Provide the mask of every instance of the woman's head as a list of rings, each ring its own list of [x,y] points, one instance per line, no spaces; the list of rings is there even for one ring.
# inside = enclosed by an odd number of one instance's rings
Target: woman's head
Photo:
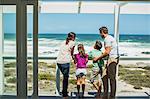
[[[68,44],[70,40],[74,41],[76,36],[77,35],[73,32],[70,32],[70,34],[69,32],[66,40],[66,44]]]
[[[78,47],[78,52],[81,54],[85,54],[85,52],[83,44],[79,44]]]
[[[102,47],[102,43],[101,42],[97,40],[94,46],[95,49],[100,50]]]

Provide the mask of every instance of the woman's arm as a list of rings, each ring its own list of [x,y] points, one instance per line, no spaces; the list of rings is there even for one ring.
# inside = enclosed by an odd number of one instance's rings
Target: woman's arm
[[[76,54],[73,55],[74,64],[78,63],[77,62]]]
[[[75,47],[74,45],[71,49],[71,55],[73,59],[74,50],[74,46]]]

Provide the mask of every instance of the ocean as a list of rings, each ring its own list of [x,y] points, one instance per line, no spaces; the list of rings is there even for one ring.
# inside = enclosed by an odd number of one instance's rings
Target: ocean
[[[120,38],[119,47],[119,52],[120,56],[124,56],[135,57],[135,56],[140,57],[140,56],[145,57],[150,57],[150,35],[133,35],[121,34],[119,40]],[[46,34],[39,34],[38,38],[39,44],[39,56],[52,57],[56,57],[60,48],[59,47],[61,43],[61,42],[65,40],[67,35],[65,34],[60,34],[48,33]],[[76,44],[82,43],[84,46],[87,54],[90,50],[92,50],[96,40],[100,40],[103,44],[103,39],[98,35],[100,34],[77,34],[76,40]],[[16,34],[12,33],[4,33],[4,56],[15,56],[16,54]],[[33,50],[33,42],[32,35],[30,34],[28,34],[27,43],[28,46],[27,47],[28,56],[32,56]],[[75,53],[77,53],[77,49],[75,46]],[[104,50],[104,48],[101,49]]]

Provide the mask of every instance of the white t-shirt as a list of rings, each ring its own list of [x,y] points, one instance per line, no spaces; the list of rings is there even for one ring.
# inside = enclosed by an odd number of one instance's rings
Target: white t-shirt
[[[104,46],[107,47],[111,47],[111,50],[109,54],[109,57],[114,57],[114,58],[118,57],[117,45],[116,41],[111,35],[107,35],[107,36],[104,40]]]
[[[75,46],[75,42],[73,41],[69,41],[69,42],[66,46],[66,41],[62,42],[62,43],[60,47],[59,53],[57,57],[56,62],[61,64],[70,63],[72,59],[71,53],[71,49]]]

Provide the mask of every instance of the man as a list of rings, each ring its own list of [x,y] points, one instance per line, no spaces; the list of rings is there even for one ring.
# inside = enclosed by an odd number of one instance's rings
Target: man
[[[116,92],[116,69],[118,62],[119,59],[118,58],[119,54],[118,56],[118,49],[116,41],[112,36],[108,34],[108,30],[107,27],[101,27],[99,30],[101,36],[104,40],[104,44],[105,50],[103,54],[98,57],[96,57],[92,60],[95,61],[95,62],[99,60],[100,60],[105,57],[108,56],[108,58],[106,68],[106,75],[102,78],[104,87],[104,99],[107,99],[108,97],[108,79],[110,79],[110,85],[111,89],[110,87],[111,90],[109,99],[115,98]]]

